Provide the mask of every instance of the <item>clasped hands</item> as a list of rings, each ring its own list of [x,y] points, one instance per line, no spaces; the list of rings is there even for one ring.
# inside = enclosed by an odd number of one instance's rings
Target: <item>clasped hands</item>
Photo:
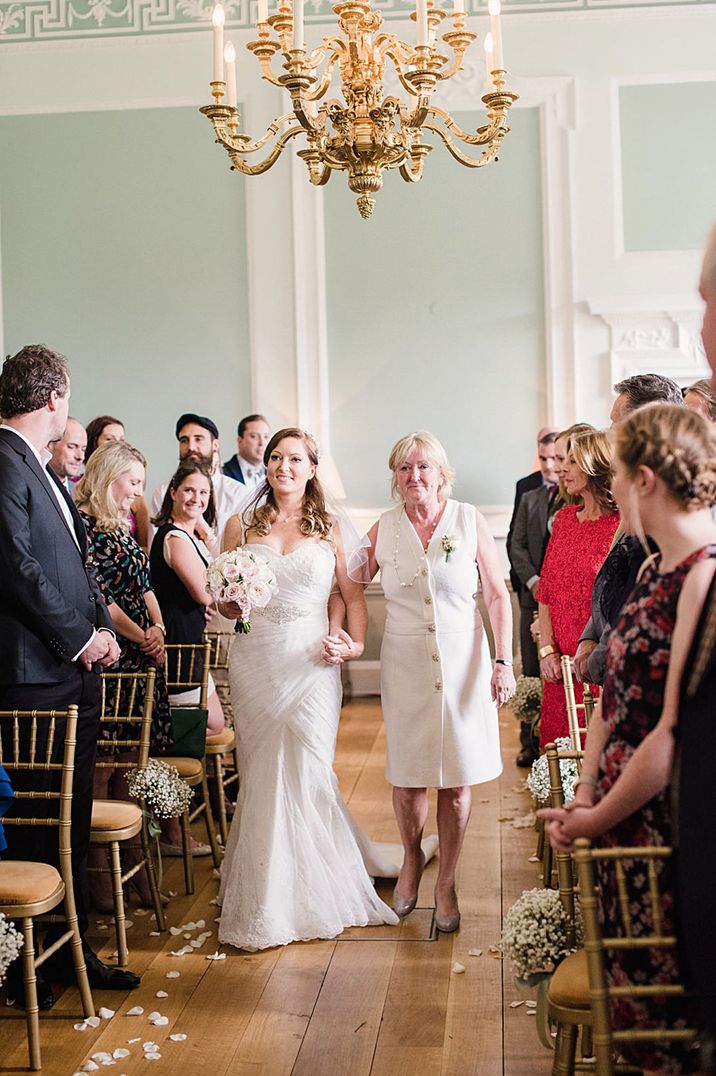
[[[546,833],[553,847],[558,851],[567,852],[573,851],[574,841],[579,837],[593,838],[599,835],[602,831],[594,806],[595,800],[595,789],[587,785],[578,785],[573,799],[562,808],[544,808],[537,811],[537,816],[544,821]]]
[[[163,634],[160,628],[155,625],[148,628],[144,633],[144,640],[139,644],[140,650],[150,658],[156,666],[160,666],[164,664],[165,657],[164,638]]]
[[[99,664],[102,668],[106,668],[114,664],[119,659],[120,649],[116,639],[111,632],[105,629],[98,629],[90,643],[80,655],[78,659],[89,672],[95,664]]]
[[[359,658],[362,654],[364,648],[363,644],[356,643],[346,631],[341,628],[324,638],[321,651],[321,660],[328,665],[339,665],[348,660]]]

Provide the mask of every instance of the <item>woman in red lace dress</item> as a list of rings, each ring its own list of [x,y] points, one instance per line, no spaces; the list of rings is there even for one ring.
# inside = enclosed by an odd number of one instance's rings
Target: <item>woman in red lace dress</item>
[[[708,507],[716,500],[716,433],[703,417],[677,405],[661,404],[637,410],[618,427],[613,486],[627,534],[649,534],[660,548],[660,558],[646,568],[626,603],[610,638],[602,704],[590,724],[580,779],[570,811],[543,811],[553,845],[568,850],[576,836],[598,837],[601,846],[657,846],[673,844],[670,797],[666,789],[670,772],[681,677],[693,633],[716,567],[716,527]],[[681,978],[676,950],[640,950],[605,954],[609,983],[668,984]],[[682,999],[659,997],[637,1001],[623,999],[612,1003],[613,1028],[658,1028],[689,1019]],[[680,1043],[620,1044],[621,1052],[647,1074],[700,1071],[694,1052]],[[652,929],[647,875],[641,860],[625,867],[635,937]],[[612,867],[598,870],[602,914],[611,934],[622,932],[615,872]],[[657,861],[663,920],[661,933],[668,936],[676,931],[671,860]]]
[[[568,494],[579,499],[579,503],[564,507],[556,516],[541,572],[538,589],[540,640],[540,664],[544,682],[540,727],[540,743],[542,747],[569,732],[560,658],[562,654],[573,655],[591,612],[591,596],[595,578],[611,546],[619,521],[619,516],[610,492],[611,445],[606,432],[590,431],[570,438],[562,473],[562,481]],[[582,697],[582,684],[575,684],[575,695],[579,703]]]

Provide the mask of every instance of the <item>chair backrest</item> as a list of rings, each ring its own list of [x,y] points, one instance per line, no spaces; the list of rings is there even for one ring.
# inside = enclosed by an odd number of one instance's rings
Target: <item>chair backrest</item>
[[[199,700],[184,704],[171,700],[172,707],[185,705],[191,707],[207,708],[211,650],[211,641],[206,640],[195,644],[167,644],[165,648],[166,656],[166,683],[170,695],[199,689]]]
[[[573,749],[578,752],[582,749],[590,721],[593,715],[594,707],[594,698],[588,685],[584,684],[583,697],[583,703],[577,703],[575,695],[572,665],[572,658],[567,655],[561,655],[561,665],[568,719],[569,733]],[[580,711],[584,714],[584,725],[580,725],[579,718]]]
[[[570,947],[574,947],[576,943],[576,910],[573,860],[570,853],[559,850],[554,851],[558,885],[561,900],[567,916],[567,940]],[[574,759],[578,765],[581,760],[581,752],[558,752],[555,743],[547,744],[545,750],[550,781],[550,806],[557,809],[563,808],[565,800],[560,763],[560,759]]]
[[[609,1003],[611,999],[686,996],[683,983],[655,984],[622,982],[617,986],[610,986],[606,980],[604,951],[655,950],[676,950],[677,937],[663,932],[663,916],[658,865],[673,856],[670,847],[617,847],[593,849],[589,840],[582,838],[575,841],[575,856],[585,937],[594,1032],[594,1052],[597,1059],[596,1071],[601,1076],[612,1072],[611,1060],[614,1047],[624,1042],[669,1041],[690,1041],[696,1036],[696,1029],[685,1027],[613,1030],[610,1021]],[[608,924],[611,935],[605,936],[600,925],[599,900],[595,882],[594,864],[597,860],[609,863],[615,871],[621,924]],[[634,930],[633,909],[642,909],[646,895],[642,884],[638,895],[630,891],[629,872],[625,870],[625,864],[641,863],[644,868],[637,874],[647,876],[648,888],[649,919],[654,929],[645,933],[643,924],[647,917],[642,914],[638,929]]]
[[[141,768],[147,765],[149,756],[156,673],[154,667],[140,672],[115,672],[109,671],[101,673],[101,730],[96,764],[98,768],[126,768],[128,753],[132,759],[131,765]],[[106,737],[102,735],[103,730],[111,734]]]
[[[62,873],[66,886],[71,876],[71,830],[72,786],[75,756],[78,707],[72,704],[66,711],[14,710],[0,712],[0,762],[7,771],[14,788],[19,811],[16,816],[12,809],[3,819],[3,826],[46,826],[59,828],[59,850]],[[23,808],[28,800],[44,803],[46,810],[38,816],[28,815]],[[57,811],[49,809],[51,804],[57,804]]]
[[[204,634],[204,640],[210,643],[210,649],[209,668],[214,673],[228,675],[229,660],[231,643],[235,636],[235,631],[211,631],[207,630]]]

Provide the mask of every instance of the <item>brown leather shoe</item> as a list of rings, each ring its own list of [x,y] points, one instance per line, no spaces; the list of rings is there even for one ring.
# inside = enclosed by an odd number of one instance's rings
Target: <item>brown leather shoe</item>
[[[526,748],[525,747],[518,755],[515,761],[517,766],[521,768],[531,768],[531,767],[537,756],[533,752]]]

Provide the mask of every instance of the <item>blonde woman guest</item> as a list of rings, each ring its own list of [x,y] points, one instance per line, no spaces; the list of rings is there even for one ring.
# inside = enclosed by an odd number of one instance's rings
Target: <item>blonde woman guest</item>
[[[348,927],[398,923],[395,914],[378,898],[363,860],[360,835],[341,798],[333,766],[342,692],[338,665],[342,659],[361,656],[368,615],[362,587],[348,577],[343,545],[335,517],[328,511],[317,471],[318,455],[315,440],[303,430],[289,427],[273,435],[265,451],[266,477],[240,520],[235,517],[227,524],[223,543],[242,546],[272,565],[279,591],[265,608],[252,610],[250,635],[236,635],[231,651],[229,673],[238,740],[241,786],[221,874],[219,941],[252,951],[302,940],[334,937]],[[330,633],[329,600],[335,586],[347,613],[348,633]],[[238,607],[230,604],[219,607],[229,618],[241,615]]]
[[[394,908],[401,917],[413,910],[425,861],[421,840],[428,809],[427,787],[438,788],[439,871],[435,891],[437,928],[446,932],[457,930],[460,918],[456,890],[456,869],[471,809],[471,785],[493,780],[502,770],[496,709],[513,695],[511,606],[495,544],[485,520],[475,507],[450,498],[454,474],[441,443],[429,432],[415,432],[400,439],[391,451],[392,492],[399,505],[382,515],[369,532],[369,575],[380,571],[388,610],[381,654],[381,695],[388,742],[387,779],[393,786],[393,801],[405,857],[394,893]],[[493,667],[476,597],[481,583],[495,639],[496,661]]]
[[[538,590],[540,642],[539,656],[544,685],[540,724],[540,742],[542,746],[568,734],[568,723],[560,659],[563,654],[574,655],[584,625],[589,617],[592,592],[596,576],[608,553],[619,523],[619,516],[610,492],[610,471],[612,448],[607,433],[592,431],[569,437],[561,480],[567,494],[577,502],[560,509],[556,516],[541,572]],[[575,688],[577,702],[581,701],[582,689],[578,683]]]
[[[642,540],[647,532],[657,543],[661,554],[646,567],[623,608],[609,641],[602,707],[590,724],[580,779],[570,811],[543,811],[553,844],[566,850],[577,836],[599,838],[602,845],[650,846],[674,843],[670,798],[666,790],[671,773],[682,677],[693,635],[716,569],[716,527],[708,510],[716,495],[716,433],[704,417],[678,405],[660,404],[640,408],[616,427],[613,493],[620,508],[625,532]],[[667,984],[680,978],[677,953],[634,952],[608,955],[607,972],[613,984],[626,978]],[[648,1028],[671,1023],[682,1014],[679,1000],[661,998],[614,1003],[612,1022],[616,1028]],[[622,1053],[647,1073],[694,1071],[693,1058],[679,1045],[659,1042],[638,1047],[622,1044]],[[662,934],[673,934],[676,929],[671,862],[656,867],[662,872]],[[629,869],[638,919],[646,923],[651,911],[641,863]],[[599,880],[606,921],[618,922],[618,895],[612,873]]]
[[[697,411],[711,422],[716,422],[716,392],[710,379],[703,379],[698,381],[685,390],[684,397],[684,402],[687,408]]]

